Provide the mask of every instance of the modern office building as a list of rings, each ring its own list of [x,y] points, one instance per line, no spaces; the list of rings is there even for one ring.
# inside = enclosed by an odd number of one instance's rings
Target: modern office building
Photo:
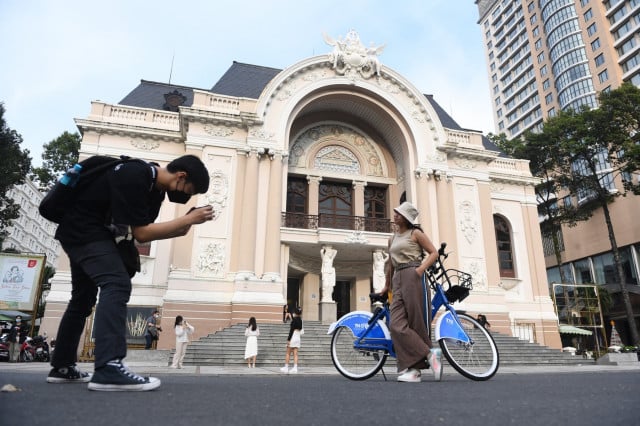
[[[28,177],[23,184],[13,186],[8,192],[7,196],[20,206],[19,217],[12,222],[12,226],[7,229],[8,233],[2,244],[2,250],[10,249],[23,253],[31,253],[46,254],[46,266],[54,266],[57,262],[60,246],[58,241],[54,239],[56,225],[44,219],[38,212],[38,206],[44,195]]]
[[[186,237],[154,242],[143,248],[142,271],[133,278],[133,292],[129,304],[132,325],[149,310],[159,308],[169,327],[177,314],[186,316],[196,327],[196,338],[255,316],[259,322],[281,322],[284,303],[302,306],[304,319],[331,322],[348,311],[372,309],[368,295],[374,288],[375,262],[388,247],[393,210],[404,198],[418,206],[422,226],[437,244],[447,242],[450,253],[448,266],[472,273],[474,289],[460,307],[472,313],[485,313],[494,329],[557,348],[561,347],[555,314],[548,290],[532,178],[526,161],[505,158],[481,133],[463,128],[439,106],[432,95],[425,95],[402,75],[381,62],[375,51],[364,47],[354,31],[333,44],[331,53],[305,58],[283,70],[235,62],[210,90],[144,80],[118,103],[92,102],[89,116],[75,120],[82,135],[81,156],[126,154],[164,164],[184,153],[196,154],[207,164],[211,178],[210,190],[185,206],[164,202],[158,219],[162,221],[184,214],[193,205],[213,204],[217,216],[212,222],[194,227]],[[68,259],[62,255],[49,293],[43,327],[54,334],[70,294]],[[159,348],[171,348],[175,341],[170,332],[160,336]],[[132,326],[129,332],[133,342],[139,330]]]
[[[597,108],[597,93],[613,89],[628,81],[640,87],[640,0],[476,0],[486,53],[487,65],[496,134],[503,133],[509,138],[519,137],[524,131],[540,129],[544,120],[570,108],[577,110],[583,105]],[[619,284],[616,283],[610,242],[601,210],[588,221],[573,228],[563,226],[561,235],[563,248],[562,258],[566,274],[575,283],[590,283],[605,284],[614,297],[615,305],[608,318],[624,322],[626,318],[619,296]],[[635,306],[636,318],[640,317],[640,289],[638,285],[640,238],[640,229],[636,224],[635,216],[640,207],[640,197],[631,196],[617,199],[610,207],[618,245],[621,251],[632,301]],[[560,275],[550,242],[544,238],[549,283],[560,282]],[[622,190],[622,181],[617,178],[606,181],[609,190],[613,192]],[[606,173],[609,166],[603,162],[601,172]],[[579,194],[574,194],[577,202],[581,202]],[[626,335],[623,325],[621,335]]]
[[[510,138],[520,136],[525,130],[538,128],[546,117],[554,116],[558,111],[572,108],[577,110],[583,105],[596,107],[598,92],[617,88],[625,80],[640,86],[640,0],[476,0],[480,16],[479,23],[483,32],[496,132],[505,134]]]

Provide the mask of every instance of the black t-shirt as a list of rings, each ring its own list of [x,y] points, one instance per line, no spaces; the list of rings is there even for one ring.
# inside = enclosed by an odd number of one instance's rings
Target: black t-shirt
[[[116,166],[95,179],[79,191],[75,204],[66,215],[58,227],[55,236],[60,242],[68,244],[85,244],[92,241],[114,239],[113,232],[108,228],[111,223],[122,225],[143,226],[155,221],[166,192],[155,189],[155,177],[157,172],[151,164],[139,161],[130,161]]]
[[[291,323],[290,328],[289,334],[287,340],[291,340],[294,330],[301,330],[303,327],[302,322],[302,318],[298,316],[294,316]]]

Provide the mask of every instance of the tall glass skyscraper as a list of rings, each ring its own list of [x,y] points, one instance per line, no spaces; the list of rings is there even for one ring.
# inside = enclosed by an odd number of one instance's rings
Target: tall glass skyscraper
[[[479,23],[483,30],[496,133],[504,133],[510,138],[520,135],[526,130],[541,126],[543,119],[567,108],[579,109],[583,105],[596,106],[598,92],[617,88],[624,80],[640,86],[640,0],[475,0],[479,13]]]

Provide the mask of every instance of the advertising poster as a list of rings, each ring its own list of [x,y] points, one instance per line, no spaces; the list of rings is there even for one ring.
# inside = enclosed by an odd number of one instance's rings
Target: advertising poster
[[[41,254],[26,254],[0,253],[0,309],[33,311],[35,299],[39,293],[39,286],[46,260],[45,255]]]

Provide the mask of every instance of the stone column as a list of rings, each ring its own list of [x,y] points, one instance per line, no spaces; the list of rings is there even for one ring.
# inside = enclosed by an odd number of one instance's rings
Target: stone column
[[[246,172],[248,152],[246,151],[238,151],[237,157],[236,187],[235,191],[237,195],[234,200],[233,203],[232,215],[233,219],[232,236],[241,235],[243,230],[242,223],[239,219],[242,211],[245,195],[244,191],[246,179]],[[230,271],[236,272],[239,271],[239,267],[243,254],[241,251],[241,243],[240,238],[230,238],[231,248]]]
[[[307,175],[308,187],[308,215],[318,215],[319,209],[318,201],[319,199],[319,184],[322,179],[320,176],[315,176]]]
[[[269,153],[270,163],[269,187],[268,191],[269,195],[267,213],[267,222],[265,249],[265,273],[262,278],[274,281],[281,281],[280,266],[280,229],[283,206],[282,205],[282,172],[283,168],[282,163],[286,157],[280,153],[273,155]]]
[[[363,181],[353,181],[352,186],[354,190],[354,204],[353,215],[361,217],[365,215],[364,204],[364,189],[367,183]]]
[[[245,178],[241,214],[242,231],[238,237],[240,241],[240,256],[238,260],[238,275],[242,278],[249,278],[255,276],[255,240],[257,225],[257,199],[256,190],[259,186],[258,177],[259,159],[259,155],[257,151],[253,150],[246,155],[248,155]]]
[[[190,231],[183,237],[172,239],[172,252],[170,264],[175,268],[187,271],[191,269],[191,265],[193,252],[197,250],[194,237],[195,227],[200,225],[196,225],[191,227]],[[174,217],[179,217],[185,215],[191,207],[195,207],[203,204],[201,199],[206,194],[200,194],[192,196],[185,205],[167,202],[168,205],[175,209]],[[207,161],[203,154],[202,148],[188,143],[185,154],[194,155],[199,158],[208,166]]]
[[[435,178],[436,180],[435,185],[437,196],[437,205],[438,229],[440,233],[439,243],[434,243],[438,249],[441,242],[447,242],[450,248],[456,241],[457,235],[456,223],[455,222],[456,212],[453,197],[453,187],[448,183],[447,179],[438,176],[437,174]]]

